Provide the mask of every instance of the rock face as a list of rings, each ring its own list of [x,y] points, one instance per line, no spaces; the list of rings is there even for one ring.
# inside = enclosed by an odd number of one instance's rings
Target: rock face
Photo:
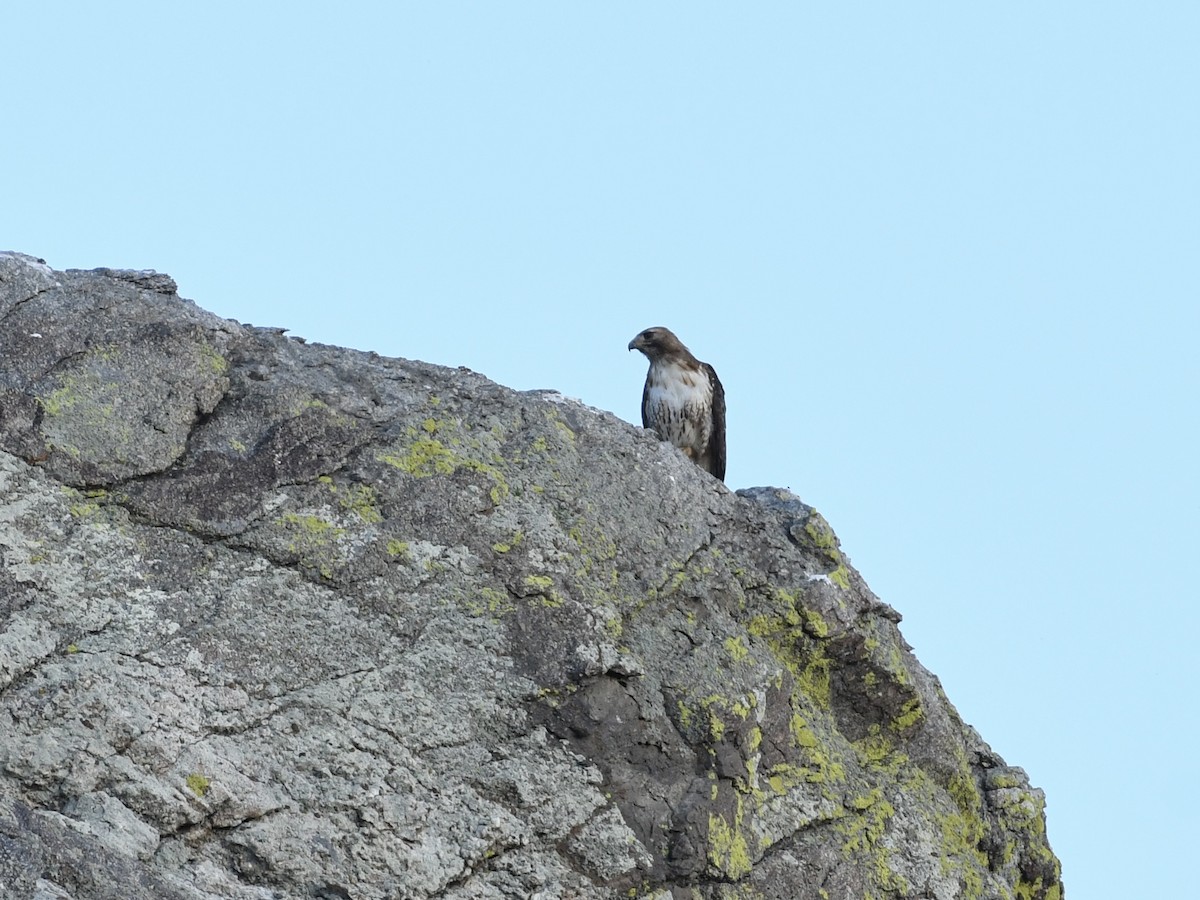
[[[8,896],[54,898],[939,898],[1061,898],[1059,866],[1046,841],[1042,794],[967,727],[897,631],[899,616],[870,593],[821,516],[787,492],[765,488],[732,493],[669,446],[611,415],[546,392],[516,393],[474,373],[302,342],[216,317],[177,297],[172,279],[148,271],[54,271],[30,256],[1,254],[0,274],[0,883]]]

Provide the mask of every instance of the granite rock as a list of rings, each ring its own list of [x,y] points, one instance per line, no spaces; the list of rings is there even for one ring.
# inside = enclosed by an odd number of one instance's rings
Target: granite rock
[[[5,896],[87,898],[793,898],[1062,898],[1059,864],[1046,842],[1043,795],[967,726],[899,633],[899,615],[870,592],[821,515],[788,492],[766,487],[734,493],[640,428],[551,392],[515,392],[472,372],[305,342],[217,317],[176,295],[173,280],[153,272],[53,270],[30,256],[0,253],[0,882]]]

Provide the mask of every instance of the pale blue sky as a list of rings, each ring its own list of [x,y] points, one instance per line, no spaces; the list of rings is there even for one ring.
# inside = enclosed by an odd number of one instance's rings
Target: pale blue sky
[[[720,373],[729,397],[729,485],[786,485],[824,512],[874,591],[905,614],[904,633],[968,721],[1048,794],[1050,832],[1071,898],[1190,897],[1199,790],[1195,776],[1198,513],[1197,397],[1200,392],[1200,3],[947,4],[479,3],[137,3],[15,3],[5,13],[2,247],[40,255],[57,268],[107,266],[165,270],[202,306],[239,321],[284,326],[309,339],[474,369],[512,388],[555,388],[636,423],[645,362],[625,346],[639,328],[665,323]]]

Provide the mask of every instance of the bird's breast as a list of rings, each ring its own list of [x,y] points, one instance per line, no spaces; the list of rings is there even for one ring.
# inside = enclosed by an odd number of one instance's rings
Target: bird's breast
[[[711,436],[712,426],[711,414],[712,386],[703,373],[676,366],[653,366],[648,374],[645,410],[649,425],[664,439],[683,449],[690,449],[697,453],[703,452]]]

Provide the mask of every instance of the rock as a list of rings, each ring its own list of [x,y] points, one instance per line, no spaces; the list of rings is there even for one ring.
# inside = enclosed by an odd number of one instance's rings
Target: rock
[[[644,431],[551,392],[516,393],[471,372],[298,341],[213,316],[176,295],[174,281],[152,272],[52,270],[31,256],[0,254],[0,806],[0,876],[12,896],[234,898],[823,897],[1062,898],[1058,863],[1046,842],[1042,794],[967,727],[898,632],[899,615],[869,592],[822,516],[788,492],[766,487],[734,493]]]

